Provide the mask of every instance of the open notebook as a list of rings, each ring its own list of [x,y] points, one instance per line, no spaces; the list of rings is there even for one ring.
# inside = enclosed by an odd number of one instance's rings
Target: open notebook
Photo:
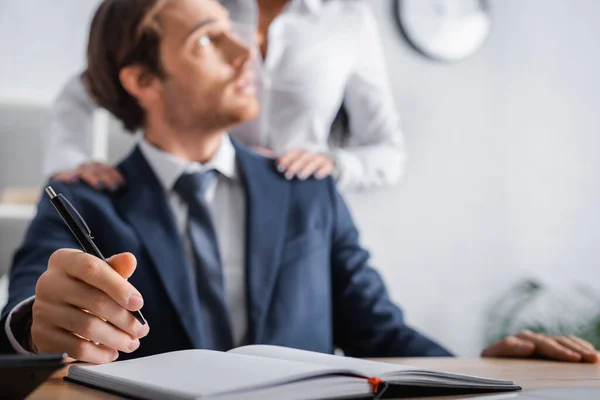
[[[421,394],[428,394],[427,389],[434,389],[433,394],[447,394],[520,390],[513,382],[413,368],[408,366],[363,360],[266,345],[254,345],[237,348],[226,353],[206,350],[186,350],[108,364],[92,366],[72,366],[66,379],[75,382],[138,399],[202,399],[206,398],[225,399],[313,399],[368,398],[378,393],[384,397]]]

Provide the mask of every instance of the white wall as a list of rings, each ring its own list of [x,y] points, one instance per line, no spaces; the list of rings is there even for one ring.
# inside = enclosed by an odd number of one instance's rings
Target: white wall
[[[600,220],[597,209],[600,202],[600,115],[597,108],[600,103],[600,57],[597,50],[599,2],[591,0],[566,1],[562,0],[491,0],[494,16],[493,34],[483,51],[465,62],[455,65],[445,65],[429,62],[413,52],[400,38],[392,17],[391,1],[372,1],[379,20],[397,103],[403,117],[410,158],[406,177],[401,186],[389,192],[350,196],[349,200],[363,229],[365,241],[375,255],[375,264],[383,270],[394,296],[407,310],[408,319],[461,354],[476,354],[480,346],[484,307],[509,285],[526,276],[542,278],[554,286],[583,282],[598,289],[600,281]]]
[[[2,61],[0,65],[0,100],[7,98],[45,103],[52,100],[64,82],[84,65],[84,51],[86,44],[92,15],[100,1],[96,0],[0,0],[0,56]]]
[[[348,200],[363,231],[365,244],[374,252],[374,264],[383,272],[394,298],[406,309],[408,320],[462,355],[477,355],[480,344],[484,307],[507,287],[523,277],[540,277],[557,286],[580,282],[599,287],[600,277],[598,241],[600,228],[596,205],[600,203],[599,115],[597,109],[600,102],[600,58],[597,51],[599,2],[592,0],[491,0],[494,16],[493,34],[483,51],[463,63],[452,65],[435,64],[414,53],[402,40],[391,15],[391,0],[379,0],[371,2],[380,24],[398,107],[403,117],[409,155],[408,171],[402,184],[394,190],[349,196]],[[64,80],[82,65],[82,56],[90,13],[97,1],[84,0],[0,0],[0,97],[37,97],[51,100]],[[0,109],[0,186],[17,179],[2,160],[5,154],[19,163],[19,179],[38,182],[36,154],[28,160],[19,159],[4,146],[23,146],[36,136],[45,119],[39,117],[23,125],[11,117],[15,112]],[[23,229],[0,223],[0,266],[7,263],[10,249]],[[122,141],[117,140],[112,151],[120,151]]]

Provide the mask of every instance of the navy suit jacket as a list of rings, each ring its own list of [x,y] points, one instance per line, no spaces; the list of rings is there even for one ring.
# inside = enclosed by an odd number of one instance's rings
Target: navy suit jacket
[[[339,346],[347,355],[357,357],[414,356],[448,356],[447,350],[404,324],[402,311],[390,301],[384,284],[378,273],[368,265],[370,255],[360,246],[358,233],[347,208],[331,179],[287,182],[275,169],[273,161],[256,154],[234,142],[238,165],[243,176],[247,205],[247,237],[246,274],[249,339],[250,344],[270,344],[329,353]],[[143,312],[152,329],[134,354],[122,354],[121,359],[144,356],[176,350],[203,347],[199,302],[182,242],[159,181],[137,147],[118,167],[127,181],[127,186],[117,194],[101,192],[81,183],[72,185],[50,182],[56,191],[64,194],[80,212],[94,234],[96,244],[106,256],[124,252],[132,252],[138,260],[137,269],[129,281],[141,292],[145,301]],[[49,256],[59,248],[80,248],[46,197],[43,197],[21,247],[15,255],[10,278],[9,301],[1,317],[0,351],[13,352],[3,329],[7,315],[18,303],[34,294],[37,280],[46,269]]]

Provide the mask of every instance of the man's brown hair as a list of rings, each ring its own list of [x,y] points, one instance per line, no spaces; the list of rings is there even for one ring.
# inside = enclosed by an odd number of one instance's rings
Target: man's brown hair
[[[161,29],[156,17],[168,0],[104,0],[97,10],[91,25],[87,53],[87,68],[83,76],[84,83],[92,96],[101,107],[105,108],[123,122],[125,128],[132,132],[144,126],[145,112],[136,99],[127,92],[121,83],[119,74],[124,67],[137,65],[143,68],[146,73],[164,77],[164,72],[160,57],[160,49]]]

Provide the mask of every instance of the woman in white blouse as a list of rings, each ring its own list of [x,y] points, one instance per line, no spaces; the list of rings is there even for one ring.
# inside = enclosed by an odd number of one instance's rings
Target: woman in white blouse
[[[359,0],[220,0],[230,11],[232,20],[256,33],[258,48],[261,57],[256,57],[258,81],[257,86],[262,108],[259,118],[230,132],[242,142],[276,158],[277,169],[289,179],[322,178],[333,173],[342,190],[357,190],[390,185],[398,181],[403,171],[404,149],[398,116],[394,106],[375,19],[367,3]],[[44,174],[65,180],[81,178],[98,187],[114,188],[123,182],[114,167],[89,162],[92,113],[96,107],[77,76],[70,82],[57,100],[49,128],[44,135],[46,154],[43,164]],[[331,131],[346,116],[344,145],[332,144]]]

